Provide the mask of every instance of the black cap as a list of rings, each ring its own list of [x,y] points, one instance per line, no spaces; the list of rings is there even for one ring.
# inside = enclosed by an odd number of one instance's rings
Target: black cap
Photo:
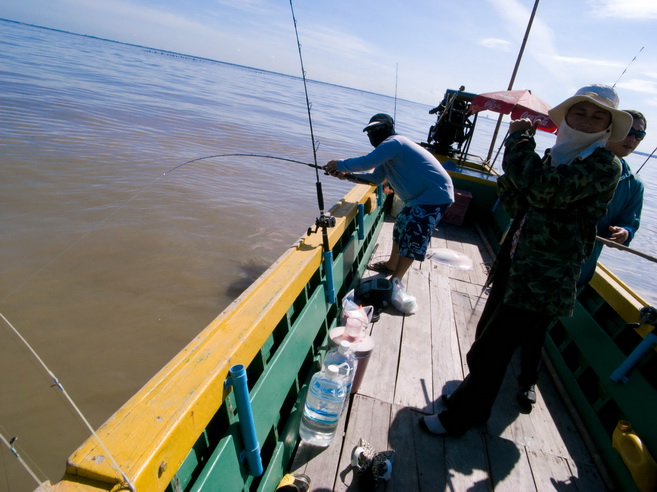
[[[394,129],[394,120],[390,115],[382,113],[378,113],[371,118],[368,125],[362,131],[369,131],[379,126],[387,126]]]

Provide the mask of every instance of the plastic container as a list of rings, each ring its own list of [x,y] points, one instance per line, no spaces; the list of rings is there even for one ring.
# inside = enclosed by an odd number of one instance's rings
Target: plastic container
[[[302,440],[310,444],[327,448],[335,436],[345,399],[348,393],[344,382],[339,374],[337,365],[331,365],[313,375],[307,394],[299,430],[299,435]]]
[[[657,491],[657,464],[628,421],[622,420],[618,422],[612,436],[612,442],[613,448],[619,452],[623,461],[629,470],[636,485],[641,492],[652,492]]]
[[[374,339],[370,336],[365,335],[359,342],[353,342],[353,352],[355,353],[357,364],[356,370],[351,389],[351,393],[356,393],[359,389],[366,371],[369,360],[375,345]],[[337,347],[345,338],[345,327],[336,327],[329,331],[329,338],[332,345]]]
[[[351,317],[346,319],[344,334],[343,338],[351,343],[357,343],[361,341],[366,335],[368,325],[368,321],[363,321],[361,318]]]
[[[339,373],[346,385],[347,393],[351,392],[352,387],[358,363],[350,342],[346,340],[342,340],[337,347],[331,348],[327,353],[324,358],[323,364],[325,369],[330,365],[334,365],[338,367]]]

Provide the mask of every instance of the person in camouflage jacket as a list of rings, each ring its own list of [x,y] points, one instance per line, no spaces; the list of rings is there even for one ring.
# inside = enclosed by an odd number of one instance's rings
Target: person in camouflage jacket
[[[429,432],[459,436],[473,426],[487,421],[514,352],[520,345],[541,351],[548,325],[557,317],[572,315],[581,264],[590,253],[594,244],[596,222],[604,215],[621,173],[620,161],[603,146],[609,138],[620,140],[628,133],[633,117],[618,109],[618,97],[614,89],[608,86],[593,85],[585,87],[548,113],[559,129],[558,141],[543,158],[535,152],[534,133],[539,123],[526,120],[513,121],[510,125],[503,165],[504,174],[498,178],[498,193],[502,204],[513,219],[491,271],[492,287],[477,328],[475,340],[467,355],[469,373],[453,394],[440,398],[445,410],[439,414],[423,417],[420,421]],[[523,383],[533,385],[538,374],[532,374]]]
[[[582,264],[591,253],[595,240],[597,221],[605,215],[608,203],[612,198],[621,173],[620,161],[607,148],[599,147],[586,159],[575,159],[571,165],[550,166],[550,150],[542,160],[534,151],[535,143],[529,132],[516,132],[508,137],[503,164],[504,174],[498,180],[498,192],[501,203],[514,219],[506,240],[517,240],[506,287],[504,303],[550,316],[571,316],[575,302],[576,284]],[[522,231],[517,233],[521,223]]]

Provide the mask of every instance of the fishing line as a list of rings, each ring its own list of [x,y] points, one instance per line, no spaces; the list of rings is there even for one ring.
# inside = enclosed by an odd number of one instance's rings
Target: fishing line
[[[613,85],[612,88],[615,88],[616,84],[619,82],[622,77],[626,72],[630,66],[636,59],[644,48],[645,47],[641,47],[641,48],[639,51],[629,63],[627,66],[620,75],[619,77]]]
[[[27,341],[4,315],[0,312],[0,316],[29,351],[51,378],[54,383],[51,387],[57,387],[65,397],[68,402],[104,451],[112,462],[113,466],[120,474],[125,484],[132,492],[136,491],[135,487],[121,469],[117,462],[102,441],[76,404],[58,379]]]

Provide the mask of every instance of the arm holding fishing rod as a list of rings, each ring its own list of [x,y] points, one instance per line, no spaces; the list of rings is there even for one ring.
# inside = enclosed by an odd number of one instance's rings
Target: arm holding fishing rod
[[[327,175],[332,175],[330,176],[336,177],[342,180],[347,180],[351,182],[362,184],[368,184],[372,185],[379,184],[374,182],[370,179],[365,178],[353,173],[345,172],[341,172],[337,170],[338,160],[330,160],[323,168],[323,169]]]

